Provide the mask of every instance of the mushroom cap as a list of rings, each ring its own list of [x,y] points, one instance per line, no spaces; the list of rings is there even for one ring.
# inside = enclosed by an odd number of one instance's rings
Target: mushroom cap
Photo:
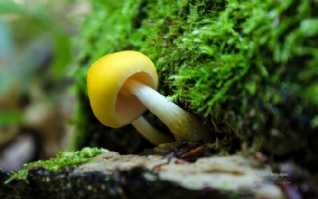
[[[92,64],[87,73],[87,85],[89,100],[94,114],[101,123],[109,127],[118,128],[132,122],[142,115],[147,109],[136,97],[132,95],[128,97],[120,92],[122,87],[128,78],[132,78],[156,90],[158,86],[158,76],[153,62],[146,56],[140,52],[132,51],[123,51],[103,56]]]

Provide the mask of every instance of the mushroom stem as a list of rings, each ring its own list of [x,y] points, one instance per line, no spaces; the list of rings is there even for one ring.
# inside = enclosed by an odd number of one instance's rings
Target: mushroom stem
[[[165,134],[164,134],[155,128],[142,116],[139,117],[139,118],[132,122],[132,124],[137,130],[139,132],[149,141],[153,144],[156,145],[158,145],[164,143],[172,142],[174,139],[171,137]]]
[[[212,136],[208,132],[206,128],[191,114],[185,111],[162,95],[150,87],[140,82],[133,79],[134,78],[129,78],[122,87],[120,93],[128,97],[134,95],[139,99],[141,103],[145,106],[154,114],[164,123],[165,123],[172,133],[177,141],[187,140],[190,141],[196,141],[202,139],[207,142],[212,140]]]

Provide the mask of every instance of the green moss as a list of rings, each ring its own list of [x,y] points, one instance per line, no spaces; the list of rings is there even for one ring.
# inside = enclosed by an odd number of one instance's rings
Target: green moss
[[[220,14],[216,21],[191,31],[187,38],[192,42],[192,46],[198,45],[191,53],[201,56],[195,57],[190,54],[183,61],[178,74],[173,77],[175,86],[173,98],[189,104],[191,110],[199,115],[211,119],[216,125],[215,129],[227,134],[238,136],[246,144],[256,150],[263,148],[275,154],[280,154],[301,149],[313,145],[307,138],[313,136],[314,129],[310,129],[308,123],[317,113],[317,102],[311,89],[317,85],[317,31],[309,28],[317,23],[313,11],[318,5],[307,1],[285,1],[281,4],[271,0],[259,2],[261,1],[228,1],[225,11]],[[185,44],[180,42],[180,49],[189,49]],[[196,64],[191,64],[194,59]],[[308,27],[305,23],[311,23]]]
[[[190,112],[195,114],[202,119],[219,140],[239,140],[241,146],[232,146],[241,149],[263,150],[278,155],[305,150],[309,155],[318,150],[315,146],[316,140],[318,103],[317,98],[318,32],[317,1],[302,0],[298,1],[254,0],[245,1],[231,0],[224,1],[214,0],[203,0],[173,1],[163,0],[153,1],[145,0],[125,1],[114,7],[112,1],[94,0],[94,9],[82,30],[91,36],[83,34],[79,37],[83,49],[80,61],[82,76],[77,80],[81,88],[81,93],[85,93],[85,73],[89,64],[104,54],[127,49],[138,50],[150,56],[155,63],[160,76],[160,87],[159,91]],[[79,115],[87,114],[90,110],[82,109]],[[83,126],[82,130],[87,131],[87,127]],[[90,126],[93,120],[87,120]]]
[[[80,151],[72,152],[60,152],[58,153],[56,158],[52,158],[44,161],[42,160],[25,164],[23,169],[19,171],[13,171],[11,177],[5,182],[6,184],[12,181],[13,180],[21,179],[26,180],[28,174],[30,169],[38,167],[42,167],[49,170],[54,171],[58,171],[67,166],[84,164],[85,163],[92,161],[93,159],[96,155],[108,152],[109,151],[104,149],[90,148],[84,148]]]

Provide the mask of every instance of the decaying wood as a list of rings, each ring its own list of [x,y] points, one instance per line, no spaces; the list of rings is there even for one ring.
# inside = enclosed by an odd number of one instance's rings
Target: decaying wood
[[[115,152],[109,152],[96,156],[95,161],[78,166],[71,166],[60,172],[54,172],[40,167],[29,170],[28,183],[23,180],[16,180],[4,185],[3,182],[9,178],[9,173],[0,172],[0,198],[6,199],[17,198],[94,198],[170,198],[174,199],[179,198],[256,198],[282,198],[284,195],[278,180],[268,178],[268,175],[272,172],[270,167],[252,156],[235,155],[227,156],[199,157],[202,153],[204,147],[200,146],[195,146],[189,150],[171,145],[163,145],[143,155],[121,155]],[[172,156],[169,147],[177,149]],[[183,157],[191,157],[191,161],[181,158]],[[199,156],[194,160],[196,154]]]

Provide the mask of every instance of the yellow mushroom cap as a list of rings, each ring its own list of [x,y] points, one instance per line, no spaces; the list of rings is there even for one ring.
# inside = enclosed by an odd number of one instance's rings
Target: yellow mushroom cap
[[[131,78],[140,82],[156,90],[158,86],[158,76],[153,62],[146,56],[140,52],[132,51],[122,51],[116,53],[105,55],[92,64],[87,73],[87,84],[89,100],[94,114],[99,121],[105,125],[110,127],[117,128],[130,123],[135,120],[148,109],[134,96],[127,97],[120,93],[121,87],[123,86],[127,79]]]

